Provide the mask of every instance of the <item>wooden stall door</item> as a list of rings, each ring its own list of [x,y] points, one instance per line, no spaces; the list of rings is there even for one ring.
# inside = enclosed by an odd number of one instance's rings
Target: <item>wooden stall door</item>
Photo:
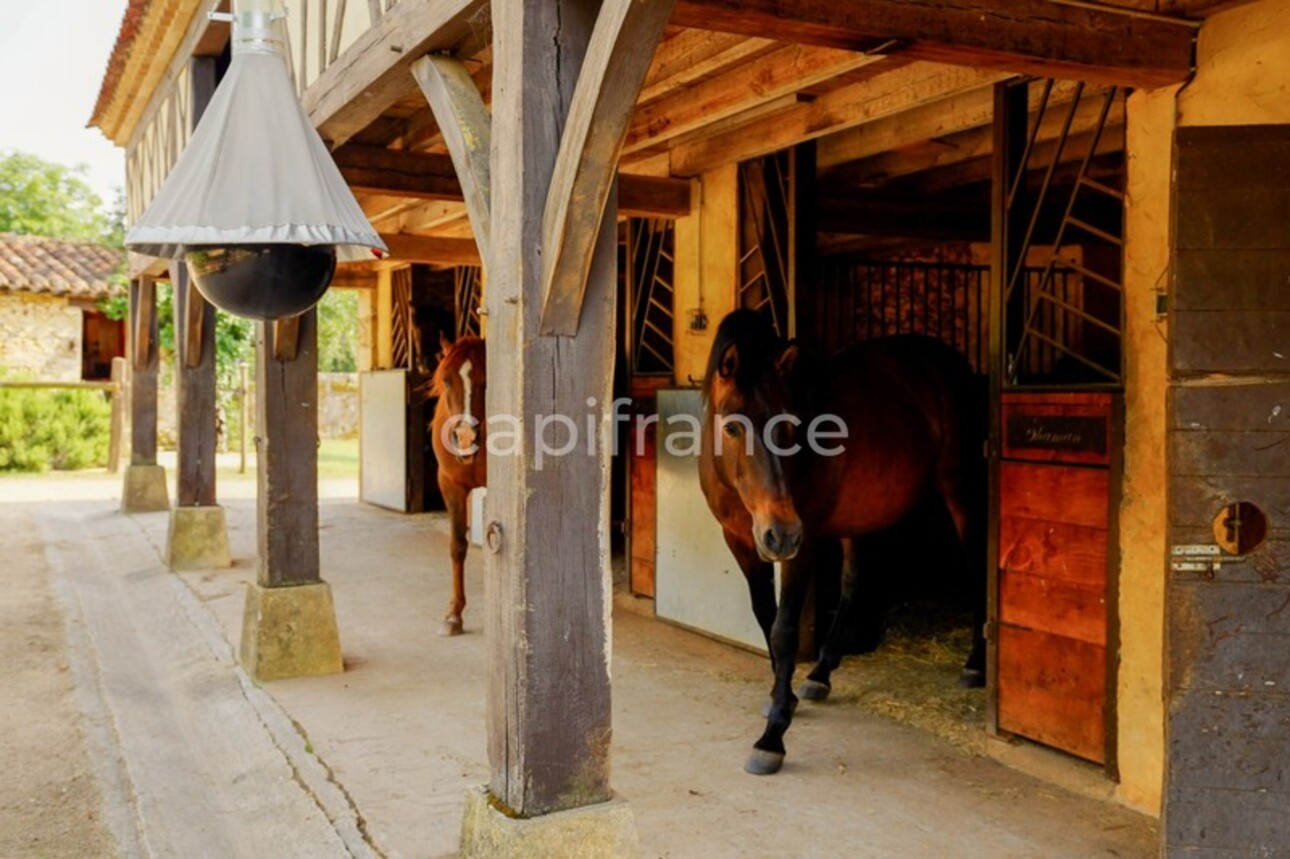
[[[1003,459],[1000,465],[999,565],[998,615],[996,619],[998,728],[1100,763],[1107,762],[1108,660],[1108,554],[1112,489],[1113,395],[1105,393],[1013,393],[1003,394]]]

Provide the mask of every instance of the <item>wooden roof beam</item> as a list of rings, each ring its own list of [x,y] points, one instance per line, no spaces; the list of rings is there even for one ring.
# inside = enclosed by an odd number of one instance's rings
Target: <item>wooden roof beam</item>
[[[461,203],[465,198],[449,156],[349,145],[336,150],[333,154],[344,179],[355,193]],[[619,173],[619,213],[642,217],[677,218],[691,214],[691,186],[687,180]]]
[[[323,138],[337,148],[381,116],[387,110],[416,88],[410,70],[413,62],[428,53],[449,51],[472,38],[471,21],[486,5],[486,0],[400,0],[320,74],[304,93],[302,103],[311,120]]]
[[[994,110],[994,87],[984,87],[910,109],[878,121],[863,124],[822,138],[818,143],[817,165],[822,174],[840,164],[881,155],[895,149],[931,139],[944,138],[969,129],[992,126]],[[1067,104],[1074,96],[1076,84],[1068,81],[1056,81],[1049,99],[1049,105]],[[1032,85],[1030,94],[1031,110],[1037,109],[1044,88]]]
[[[801,104],[758,122],[677,147],[671,153],[671,173],[676,176],[694,176],[723,165],[768,154],[802,141],[812,139],[891,116],[913,107],[989,86],[1010,76],[1005,73],[929,63],[900,64],[899,58],[890,58],[893,69],[867,80],[824,93],[812,102]]]
[[[390,252],[388,259],[394,261],[442,265],[465,265],[478,266],[482,264],[480,250],[475,241],[470,239],[434,237],[408,234],[384,234],[380,236],[386,243]]]
[[[882,56],[811,46],[789,45],[690,87],[677,89],[637,109],[632,118],[623,147],[623,153],[633,153],[695,131],[705,126],[742,113],[763,103],[810,88],[837,76],[883,60]]]
[[[827,185],[862,186],[889,182],[909,175],[944,167],[979,158],[988,160],[994,144],[992,126],[986,125],[923,141],[918,144],[890,150],[821,172]],[[1064,150],[1065,158],[1080,157],[1088,145],[1074,146],[1076,141],[1085,141],[1084,136],[1096,130],[1106,93],[1102,91],[1087,92],[1081,101],[1070,126],[1071,142]],[[1042,145],[1055,140],[1060,136],[1071,107],[1071,92],[1052,97],[1038,129],[1037,143]],[[1123,124],[1123,97],[1118,97],[1107,119],[1108,128]],[[1054,150],[1050,147],[1036,150],[1031,159],[1036,160],[1041,152],[1051,154]],[[1032,92],[1032,104],[1038,94]],[[1033,128],[1033,115],[1029,121]]]
[[[891,38],[905,43],[904,51],[913,58],[1052,77],[1147,87],[1183,82],[1192,72],[1196,22],[1111,7],[1037,0],[962,0],[950,3],[885,0],[678,0],[672,23],[721,32],[757,36],[773,33],[780,40],[857,50],[877,38]]]

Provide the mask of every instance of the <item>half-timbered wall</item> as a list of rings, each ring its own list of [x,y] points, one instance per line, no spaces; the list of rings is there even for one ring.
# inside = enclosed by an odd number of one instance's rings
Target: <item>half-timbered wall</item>
[[[127,185],[127,221],[132,224],[149,205],[186,146],[191,135],[191,98],[190,73],[186,63],[159,95],[157,108],[137,130],[127,153],[126,171]]]
[[[290,61],[298,91],[303,93],[311,83],[366,31],[377,23],[384,13],[386,7],[394,5],[390,0],[297,0],[288,5],[288,28],[290,44]]]

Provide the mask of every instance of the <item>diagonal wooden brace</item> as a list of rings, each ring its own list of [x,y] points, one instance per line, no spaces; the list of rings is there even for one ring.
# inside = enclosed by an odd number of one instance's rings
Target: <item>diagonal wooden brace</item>
[[[444,55],[428,55],[413,63],[412,72],[428,102],[440,128],[458,176],[472,229],[481,258],[487,263],[489,258],[491,202],[490,163],[491,135],[491,116],[468,70],[460,60]]]
[[[597,17],[562,136],[543,217],[543,304],[539,329],[541,334],[571,336],[576,334],[594,248],[617,171],[617,163],[640,90],[675,0],[605,0]]]

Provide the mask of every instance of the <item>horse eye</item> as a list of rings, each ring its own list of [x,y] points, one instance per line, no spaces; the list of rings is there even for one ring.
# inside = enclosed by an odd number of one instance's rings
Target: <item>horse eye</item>
[[[726,435],[732,438],[737,438],[741,431],[742,427],[737,421],[731,420],[726,420],[723,425],[723,430]]]

